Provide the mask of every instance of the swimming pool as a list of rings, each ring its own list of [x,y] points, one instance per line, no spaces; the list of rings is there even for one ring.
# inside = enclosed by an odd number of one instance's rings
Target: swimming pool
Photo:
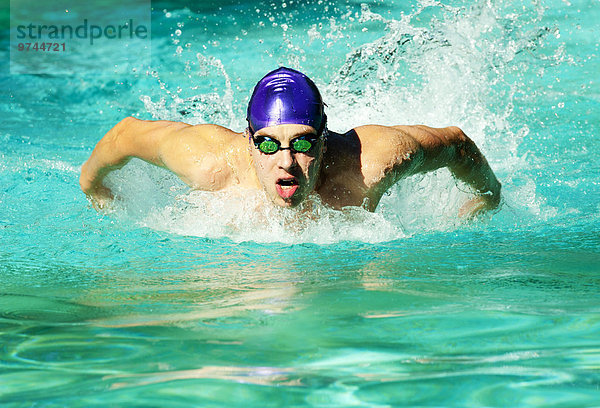
[[[204,2],[199,7],[176,1],[152,2],[152,64],[128,67],[127,73],[88,72],[74,56],[75,75],[9,75],[7,34],[2,37],[0,156],[0,279],[0,401],[2,406],[175,406],[315,406],[583,407],[600,405],[600,198],[598,53],[600,5],[597,1],[374,2],[362,4],[325,1],[289,2]],[[318,83],[328,105],[329,126],[338,132],[363,123],[458,125],[478,143],[503,185],[503,205],[499,212],[468,224],[455,216],[467,193],[444,171],[408,179],[394,187],[373,214],[357,209],[334,211],[314,202],[315,218],[280,210],[248,211],[256,197],[240,200],[221,194],[191,192],[171,175],[136,160],[109,177],[118,197],[112,212],[102,215],[91,208],[78,186],[79,169],[100,137],[124,116],[216,123],[242,130],[245,106],[255,81],[280,64],[302,69]],[[109,47],[94,54],[97,66],[108,66],[121,50]],[[98,2],[110,14],[118,2]]]

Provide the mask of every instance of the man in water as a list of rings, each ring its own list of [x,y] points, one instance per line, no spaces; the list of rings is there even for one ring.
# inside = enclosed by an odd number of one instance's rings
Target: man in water
[[[459,215],[470,217],[482,211],[496,208],[500,201],[500,184],[477,146],[458,127],[434,128],[423,126],[389,126],[369,125],[357,127],[342,134],[327,130],[323,101],[316,85],[307,77],[298,71],[282,67],[269,73],[257,83],[249,103],[247,113],[248,128],[240,134],[218,125],[205,124],[193,126],[185,123],[165,121],[145,121],[129,117],[121,121],[102,138],[83,167],[80,178],[81,188],[97,207],[102,208],[112,199],[112,192],[102,183],[105,176],[113,170],[123,167],[131,158],[135,157],[169,170],[194,189],[213,191],[229,189],[262,189],[273,203],[282,207],[295,207],[313,193],[318,194],[324,203],[337,209],[347,206],[361,206],[373,212],[386,190],[399,180],[411,175],[447,167],[455,177],[473,188],[475,195],[459,210]]]

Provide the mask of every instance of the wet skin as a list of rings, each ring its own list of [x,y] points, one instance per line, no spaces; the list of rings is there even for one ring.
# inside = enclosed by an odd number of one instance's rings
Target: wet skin
[[[475,196],[462,207],[458,214],[468,218],[482,211],[493,209],[499,205],[501,186],[483,155],[472,140],[457,127],[435,128],[420,125],[412,126],[389,126],[369,125],[357,127],[343,134],[329,131],[309,151],[302,153],[287,149],[296,137],[316,134],[315,129],[306,125],[288,124],[267,127],[259,130],[253,135],[268,137],[278,141],[283,149],[269,155],[258,150],[247,131],[238,133],[217,125],[191,125],[179,122],[138,120],[134,118],[126,118],[109,131],[99,142],[90,157],[82,167],[79,184],[97,209],[110,204],[112,193],[103,183],[105,176],[114,170],[122,167],[132,158],[138,158],[171,171],[192,188],[207,191],[261,189],[274,204],[284,207],[295,207],[314,192],[319,195],[324,203],[337,209],[349,206],[360,206],[374,212],[384,192],[400,179],[446,166],[454,176],[472,188]]]
[[[281,149],[273,154],[265,154],[256,147],[253,141],[249,136],[250,157],[257,177],[263,189],[271,201],[277,205],[284,207],[293,207],[299,204],[313,191],[318,180],[325,145],[322,137],[307,153],[297,152],[287,149],[295,138],[303,136],[312,136],[317,137],[317,133],[313,127],[303,125],[288,124],[263,128],[256,132],[253,137],[265,136],[280,142]]]

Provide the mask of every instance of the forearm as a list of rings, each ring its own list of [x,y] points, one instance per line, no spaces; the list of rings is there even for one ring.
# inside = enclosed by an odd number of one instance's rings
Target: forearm
[[[474,189],[478,196],[482,197],[487,203],[489,207],[493,208],[497,207],[500,201],[500,197],[501,185],[493,172],[486,159],[472,140],[467,137],[463,134],[460,142],[455,145],[455,156],[453,161],[448,167],[454,176]]]
[[[90,157],[87,162],[83,164],[79,180],[80,186],[83,192],[90,195],[95,190],[102,185],[104,178],[111,172],[124,166],[129,161],[130,157],[123,157],[112,164],[103,161],[97,157]]]
[[[131,158],[122,147],[124,143],[122,140],[128,119],[124,119],[107,133],[98,143],[94,149],[89,159],[83,164],[79,181],[82,191],[91,196],[98,188],[102,187],[102,182],[107,174],[116,169],[123,167]]]

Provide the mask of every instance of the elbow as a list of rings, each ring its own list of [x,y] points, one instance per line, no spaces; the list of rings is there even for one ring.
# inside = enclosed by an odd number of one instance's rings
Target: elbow
[[[470,138],[458,127],[454,126],[448,128],[448,138],[451,146],[453,146],[454,159],[457,164],[463,164],[470,165],[479,164],[483,157],[474,141]]]
[[[129,116],[121,120],[117,125],[118,126],[125,126],[129,125],[134,122],[141,121],[135,117]]]
[[[474,142],[464,133],[462,129],[456,126],[452,126],[447,128],[448,137],[450,142],[455,145],[461,146],[470,145],[474,145]]]
[[[112,135],[114,140],[115,139],[122,138],[128,128],[129,129],[136,122],[140,120],[130,116],[123,119],[113,127],[110,132]]]
[[[111,129],[110,133],[117,137],[122,137],[126,130],[134,125],[135,122],[139,122],[140,120],[130,116],[128,116],[119,122]]]
[[[131,129],[135,122],[139,121],[138,119],[131,117],[126,117],[116,124],[99,143],[105,151],[110,152],[109,155],[115,159],[121,160],[130,155],[129,149],[130,143],[128,139],[131,135],[130,129]]]

